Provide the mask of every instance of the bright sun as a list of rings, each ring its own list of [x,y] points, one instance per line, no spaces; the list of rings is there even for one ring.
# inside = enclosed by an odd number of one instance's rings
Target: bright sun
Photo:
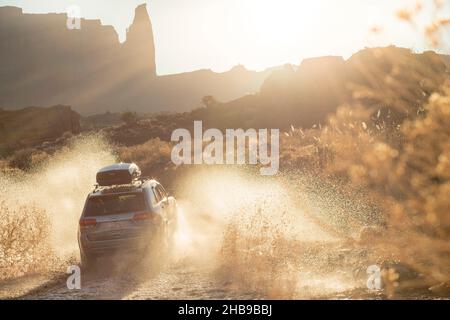
[[[301,58],[298,54],[298,46],[301,46],[302,52],[308,53],[313,49],[317,49],[317,40],[320,36],[321,12],[321,4],[316,1],[288,0],[241,0],[238,12],[233,12],[233,23],[240,26],[239,31],[239,39],[246,41],[239,44],[243,47],[240,51],[253,51],[252,56],[247,59],[253,61],[249,68],[263,68],[268,65],[276,65],[288,62],[298,63]]]
[[[248,0],[243,2],[247,16],[247,27],[253,29],[263,38],[268,38],[278,43],[285,43],[285,40],[291,40],[295,33],[307,30],[314,18],[317,11],[318,5],[313,1],[289,0],[281,0],[277,1],[267,0]]]

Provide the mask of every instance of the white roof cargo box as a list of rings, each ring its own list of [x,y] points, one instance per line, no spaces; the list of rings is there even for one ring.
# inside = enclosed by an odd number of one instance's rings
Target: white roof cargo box
[[[96,179],[99,186],[108,186],[117,185],[130,184],[136,179],[140,177],[141,173],[140,169],[136,164],[132,163],[119,163],[102,168],[96,175]]]

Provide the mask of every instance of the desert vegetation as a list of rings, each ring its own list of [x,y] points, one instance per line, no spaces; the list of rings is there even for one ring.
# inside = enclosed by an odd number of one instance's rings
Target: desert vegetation
[[[0,225],[0,281],[13,278],[17,278],[29,274],[33,274],[58,270],[61,266],[63,262],[55,252],[50,242],[51,227],[51,220],[46,211],[40,207],[32,204],[20,204],[2,199],[0,206],[0,216],[1,220]]]
[[[364,73],[368,78],[356,85],[348,83],[353,97],[350,102],[342,105],[324,121],[307,128],[294,125],[287,125],[282,135],[280,149],[280,176],[291,181],[302,179],[308,182],[303,184],[323,191],[332,189],[355,203],[363,203],[366,209],[344,211],[327,223],[358,245],[379,252],[381,261],[388,263],[404,263],[426,278],[422,282],[429,286],[448,282],[450,221],[448,216],[450,208],[449,198],[450,118],[450,93],[449,76],[439,67],[439,63],[432,54],[423,58],[431,61],[424,64],[409,64],[408,59],[411,55],[404,50],[399,60],[397,54],[391,55],[399,49],[374,49],[365,53],[381,63],[371,64]],[[118,160],[125,161],[134,161],[140,165],[146,175],[165,177],[166,181],[175,185],[177,180],[189,172],[189,168],[175,168],[170,159],[172,144],[167,137],[172,127],[193,125],[191,120],[205,112],[217,112],[220,119],[221,106],[216,104],[204,110],[199,109],[189,114],[162,114],[146,119],[128,121],[120,125],[99,130]],[[2,163],[5,168],[32,172],[51,159],[60,150],[66,148],[82,137],[66,134],[62,138],[33,149],[19,150]],[[38,250],[42,243],[32,240],[46,232],[33,219],[36,211],[31,207],[21,207],[18,211],[27,212],[24,223],[19,223],[20,230],[29,224],[34,231],[27,242],[30,246],[23,246],[24,250]],[[17,242],[9,231],[15,220],[1,219],[5,225],[2,243],[9,243],[8,248]],[[8,208],[3,203],[1,212],[9,217],[17,214],[7,213]],[[147,132],[147,141],[142,136],[142,132]],[[4,255],[11,251],[4,247]],[[412,241],[417,245],[408,246]]]

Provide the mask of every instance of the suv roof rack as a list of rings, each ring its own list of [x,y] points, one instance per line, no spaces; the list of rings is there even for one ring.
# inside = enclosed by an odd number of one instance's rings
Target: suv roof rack
[[[93,193],[97,192],[102,191],[106,193],[110,192],[110,193],[126,191],[131,191],[136,188],[142,187],[144,183],[154,179],[151,177],[139,177],[132,180],[131,183],[121,184],[119,184],[104,186],[99,185],[98,183],[94,185],[94,190],[92,191]]]
[[[141,176],[141,170],[136,164],[132,163],[118,163],[103,168],[98,171],[96,175],[96,181],[99,186],[109,186],[127,184],[131,184],[135,180]]]

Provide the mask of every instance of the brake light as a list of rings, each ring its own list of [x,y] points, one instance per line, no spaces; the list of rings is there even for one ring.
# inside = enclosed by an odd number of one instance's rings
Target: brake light
[[[139,213],[134,215],[133,218],[134,221],[142,221],[151,220],[153,219],[153,215],[150,213]]]
[[[82,219],[79,221],[79,225],[82,227],[92,226],[97,224],[97,220],[95,219]]]

